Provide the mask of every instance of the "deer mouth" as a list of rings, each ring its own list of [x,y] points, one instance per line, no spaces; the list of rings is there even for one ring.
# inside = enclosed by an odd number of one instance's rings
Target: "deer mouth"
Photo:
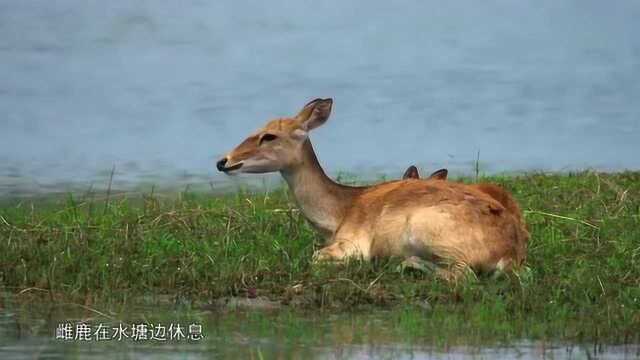
[[[221,171],[228,173],[236,170],[241,168],[244,165],[242,164],[244,163],[240,162],[236,164],[228,167],[224,167]]]
[[[231,166],[226,166],[228,162],[227,158],[226,157],[216,162],[216,167],[219,171],[227,173],[238,169],[242,167],[243,166],[243,162],[241,161]]]

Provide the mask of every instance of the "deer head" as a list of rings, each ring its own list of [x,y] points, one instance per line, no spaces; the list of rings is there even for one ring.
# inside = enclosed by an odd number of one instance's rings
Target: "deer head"
[[[405,179],[418,179],[420,178],[418,170],[415,165],[411,165],[404,173],[402,178]],[[432,173],[427,179],[441,180],[445,180],[447,179],[448,171],[447,169],[439,169]]]
[[[302,146],[307,141],[310,131],[324,124],[330,116],[333,100],[328,98],[326,99],[316,99],[306,104],[295,117],[287,118],[280,118],[269,121],[265,126],[248,137],[224,157],[217,162],[217,169],[228,174],[235,173],[263,173],[274,172],[289,169],[298,165],[302,162]]]

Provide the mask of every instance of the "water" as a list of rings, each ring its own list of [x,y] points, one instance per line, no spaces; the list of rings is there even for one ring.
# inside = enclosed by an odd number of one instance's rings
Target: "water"
[[[222,313],[194,310],[180,311],[168,306],[142,307],[129,308],[123,313],[106,315],[114,318],[109,319],[87,310],[63,305],[33,304],[0,312],[0,357],[14,359],[185,359],[271,359],[275,358],[338,359],[448,359],[455,360],[478,359],[593,359],[634,359],[640,356],[639,345],[578,343],[574,344],[524,340],[511,343],[492,342],[480,343],[470,334],[461,334],[455,338],[443,339],[436,334],[426,334],[419,329],[403,329],[395,320],[392,312],[379,310],[372,313],[330,314],[316,313],[308,314],[283,310],[275,313],[252,313],[238,312]],[[192,324],[201,326],[198,337],[169,339],[172,333],[167,329],[164,337],[158,332],[156,339],[137,339],[127,338],[107,340],[98,340],[92,335],[89,340],[65,340],[56,338],[56,328],[61,324],[87,324],[94,332],[100,325],[116,327],[142,323],[141,317],[148,322],[163,326],[181,324],[186,330]],[[109,338],[115,332],[109,329]]]
[[[359,174],[399,174],[411,162],[428,169],[447,166],[455,173],[470,172],[479,150],[483,172],[585,169],[618,170],[639,168],[640,106],[640,3],[633,1],[487,1],[479,5],[476,1],[326,2],[297,1],[240,3],[232,1],[43,1],[0,2],[0,191],[13,193],[64,190],[69,184],[104,187],[114,166],[116,184],[229,181],[214,171],[213,162],[271,117],[291,115],[314,97],[334,97],[335,105],[331,121],[311,135],[321,162],[330,172],[347,171]]]

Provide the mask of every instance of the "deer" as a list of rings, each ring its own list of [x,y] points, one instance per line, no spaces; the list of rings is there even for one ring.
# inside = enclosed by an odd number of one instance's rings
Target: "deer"
[[[497,201],[520,222],[522,232],[526,234],[527,238],[529,237],[526,223],[522,215],[522,212],[517,202],[510,193],[500,186],[492,183],[480,183],[476,184],[469,184],[470,187],[474,187],[492,197]],[[415,165],[410,165],[403,175],[402,179],[420,179],[419,171]],[[448,169],[439,169],[430,174],[427,179],[447,180],[448,173]]]
[[[320,164],[310,140],[310,132],[326,123],[332,111],[333,100],[319,98],[307,103],[294,117],[281,117],[268,121],[265,126],[254,132],[216,163],[217,169],[229,175],[240,173],[262,173],[279,172],[286,182],[302,214],[325,240],[324,247],[314,252],[312,259],[314,263],[332,262],[339,263],[357,259],[365,261],[381,258],[419,259],[427,264],[438,276],[452,281],[468,271],[477,272],[510,271],[521,264],[525,257],[528,234],[523,232],[516,217],[510,214],[499,201],[474,187],[465,184],[432,179],[407,179],[390,181],[366,186],[349,186],[338,183],[328,177]]]

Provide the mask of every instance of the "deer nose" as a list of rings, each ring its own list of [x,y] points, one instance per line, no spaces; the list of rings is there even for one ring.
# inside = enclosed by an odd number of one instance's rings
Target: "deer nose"
[[[225,169],[225,165],[227,162],[227,157],[223,158],[216,163],[216,166],[219,171],[224,171]]]

